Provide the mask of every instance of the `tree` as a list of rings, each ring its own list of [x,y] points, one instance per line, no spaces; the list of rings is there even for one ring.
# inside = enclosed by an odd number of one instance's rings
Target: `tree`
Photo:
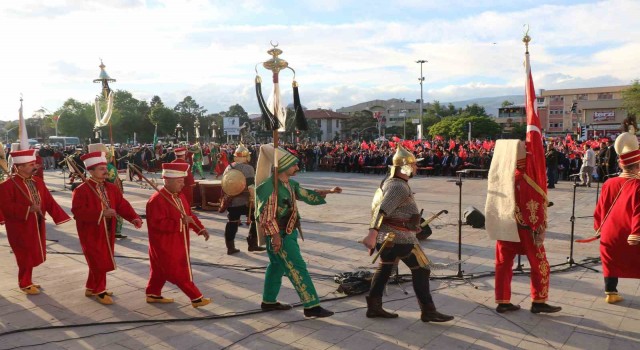
[[[640,114],[640,80],[635,80],[629,89],[622,91],[623,103],[624,107],[627,109],[628,113],[637,115]]]
[[[342,120],[342,131],[348,135],[356,134],[356,138],[360,138],[364,135],[362,133],[365,129],[374,130],[377,125],[377,120],[373,116],[372,112],[368,111],[359,111],[352,114],[349,118]]]
[[[185,133],[189,132],[189,135],[194,135],[194,123],[196,118],[203,117],[207,111],[207,110],[197,104],[197,103],[191,96],[187,96],[180,102],[174,107],[174,111],[178,113],[178,121],[181,125]]]
[[[458,117],[450,116],[444,118],[440,121],[430,127],[428,133],[432,138],[438,135],[446,137],[451,137],[456,136],[452,129],[454,123]]]
[[[501,107],[506,107],[513,106],[514,104],[514,102],[506,100],[505,100],[501,103]]]
[[[152,124],[157,125],[158,135],[159,138],[166,137],[168,136],[172,138],[178,121],[178,115],[174,110],[167,108],[163,105],[156,104],[156,106],[152,107],[149,115],[149,119]]]
[[[122,142],[134,139],[134,132],[136,135],[136,141],[141,143],[146,142],[152,142],[155,128],[149,119],[150,109],[146,101],[140,101],[134,98],[130,92],[122,90],[116,90],[114,98],[114,108],[110,122],[113,133],[114,142]],[[109,129],[105,128],[108,133],[103,132],[103,138],[109,138]]]
[[[451,126],[451,132],[453,137],[464,137],[468,135],[468,126],[471,122],[471,137],[476,138],[481,138],[486,137],[493,138],[501,132],[501,128],[499,124],[495,122],[492,118],[485,116],[463,116],[455,119]]]
[[[93,127],[95,120],[95,116],[94,107],[88,103],[83,103],[71,98],[64,102],[63,106],[54,113],[57,115],[63,114],[58,123],[59,136],[76,136],[83,140],[89,137],[93,136]]]

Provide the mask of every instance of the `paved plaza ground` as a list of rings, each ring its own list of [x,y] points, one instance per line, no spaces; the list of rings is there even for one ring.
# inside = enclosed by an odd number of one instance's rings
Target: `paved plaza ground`
[[[408,295],[397,285],[388,285],[384,307],[401,315],[397,320],[369,319],[365,317],[366,305],[363,295],[347,297],[336,292],[337,285],[330,276],[337,273],[374,268],[366,251],[357,241],[365,235],[368,227],[371,197],[383,177],[371,175],[318,172],[300,174],[297,179],[308,188],[328,188],[337,185],[345,189],[342,194],[329,196],[327,205],[314,207],[300,204],[305,241],[300,244],[320,296],[327,301],[322,306],[336,312],[334,317],[322,319],[305,319],[300,306],[290,311],[259,313],[264,270],[268,260],[266,253],[246,252],[246,225],[240,228],[236,244],[243,252],[227,257],[223,234],[227,216],[214,212],[196,212],[212,235],[208,242],[194,235],[191,242],[194,279],[204,295],[214,298],[211,305],[197,309],[192,308],[187,297],[173,285],[166,284],[164,295],[177,301],[172,304],[146,304],[144,291],[149,273],[146,230],[136,230],[127,222],[123,229],[128,239],[118,241],[116,247],[118,269],[108,275],[108,288],[114,292],[115,305],[104,306],[84,296],[84,285],[88,271],[73,221],[57,227],[47,220],[49,258],[34,271],[34,281],[43,285],[43,294],[28,297],[17,289],[17,267],[9,247],[4,226],[0,227],[0,350],[14,348],[63,349],[220,349],[516,349],[640,349],[640,289],[638,280],[621,279],[619,289],[625,300],[616,306],[604,303],[602,273],[579,267],[551,273],[550,303],[564,307],[560,313],[548,315],[530,313],[529,276],[514,276],[512,302],[523,306],[519,312],[500,314],[495,312],[493,288],[494,245],[484,230],[462,226],[462,269],[473,277],[470,281],[478,288],[457,279],[433,279],[431,287],[438,310],[456,316],[453,322],[437,324],[421,322],[419,310],[410,282],[402,284]],[[444,209],[450,212],[431,224],[434,234],[422,244],[428,256],[437,263],[456,263],[458,247],[458,188],[451,178],[421,176],[410,181],[419,207],[425,210],[425,217]],[[562,181],[549,195],[555,206],[549,209],[549,226],[546,242],[547,255],[552,265],[565,263],[569,255],[573,185]],[[597,187],[577,188],[575,238],[593,235],[592,219]],[[467,179],[463,185],[462,208],[472,205],[483,211],[487,182],[481,179]],[[69,212],[72,192],[62,190],[62,178],[58,172],[47,172],[46,181],[59,203]],[[125,196],[141,215],[152,191],[126,181]],[[574,245],[574,261],[598,257],[598,243]],[[300,300],[285,277],[280,297],[283,302],[296,303]],[[455,276],[457,269],[455,264],[448,269],[433,270],[432,277]],[[16,330],[64,325],[69,327],[4,334]],[[399,274],[408,274],[409,270],[401,265]],[[600,263],[588,265],[601,271]]]

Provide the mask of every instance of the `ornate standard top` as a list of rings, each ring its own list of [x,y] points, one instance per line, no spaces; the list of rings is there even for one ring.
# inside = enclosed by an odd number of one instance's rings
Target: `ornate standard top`
[[[116,79],[111,78],[105,70],[105,66],[106,67],[103,63],[102,59],[101,58],[101,63],[99,67],[101,70],[99,76],[99,78],[93,80],[94,83],[97,83],[105,81],[110,82],[116,82]]]
[[[526,51],[528,54],[528,47],[529,43],[532,39],[531,38],[528,34],[529,30],[529,26],[528,25],[524,25],[526,28],[522,41],[525,43]]]
[[[279,45],[277,44],[270,43],[274,47],[266,52],[272,56],[272,58],[262,64],[266,69],[270,70],[276,74],[280,71],[288,67],[288,62],[278,57],[278,56],[284,52],[276,47]]]

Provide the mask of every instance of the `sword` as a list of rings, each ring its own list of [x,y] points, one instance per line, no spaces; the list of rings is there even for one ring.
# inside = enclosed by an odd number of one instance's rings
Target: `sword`
[[[396,234],[392,232],[391,232],[389,233],[388,233],[385,239],[380,248],[374,257],[372,261],[372,264],[374,264],[381,253],[385,248],[387,245],[392,244],[395,238]]]

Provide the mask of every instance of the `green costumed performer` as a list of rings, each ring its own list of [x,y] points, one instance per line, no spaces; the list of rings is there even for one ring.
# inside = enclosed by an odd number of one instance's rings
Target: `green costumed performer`
[[[305,317],[328,317],[334,314],[320,306],[320,301],[300,251],[298,243],[298,236],[303,236],[300,227],[300,218],[296,201],[300,200],[311,205],[326,204],[324,197],[329,193],[340,193],[341,189],[337,186],[331,190],[309,190],[301,187],[299,183],[291,179],[299,170],[298,165],[298,159],[280,147],[277,152],[277,174],[271,174],[271,170],[274,164],[273,157],[275,150],[271,144],[261,146],[258,161],[256,175],[256,212],[260,242],[266,239],[268,255],[270,262],[266,270],[263,297],[261,308],[266,311],[291,309],[290,305],[278,302],[277,297],[280,290],[283,274],[288,277],[303,303]],[[274,175],[277,179],[278,188],[274,191]]]
[[[195,143],[194,147],[187,149],[190,151],[189,152],[193,153],[192,159],[193,165],[193,170],[192,172],[195,177],[197,171],[197,173],[203,181],[205,179],[203,169],[203,153],[199,143]]]

